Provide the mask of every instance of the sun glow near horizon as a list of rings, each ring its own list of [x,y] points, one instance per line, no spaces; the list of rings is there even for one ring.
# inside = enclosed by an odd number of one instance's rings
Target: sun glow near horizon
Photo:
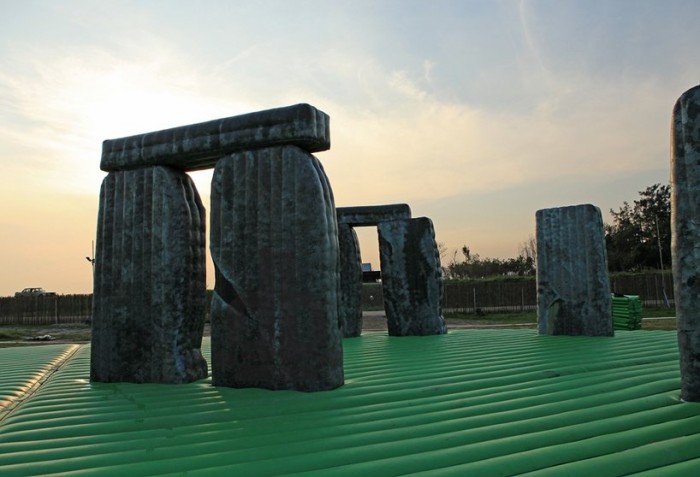
[[[283,2],[212,2],[204,9],[185,1],[97,3],[81,0],[50,3],[30,0],[12,6],[0,21],[5,33],[0,43],[0,157],[3,170],[0,192],[0,296],[33,285],[63,293],[90,291],[91,277],[86,259],[95,233],[98,193],[105,173],[99,169],[102,141],[306,101],[331,116],[331,149],[317,154],[329,177],[338,207],[407,202],[415,215],[432,218],[438,240],[454,251],[465,244],[483,257],[511,257],[534,230],[534,213],[539,208],[590,202],[606,211],[634,198],[647,185],[668,180],[668,124],[674,100],[700,78],[700,65],[687,61],[700,37],[693,21],[700,13],[700,5],[678,2],[660,5],[652,1],[520,3],[443,1],[438,5],[416,1],[308,2],[298,6]],[[361,243],[363,256],[378,269],[376,232],[368,229]],[[207,208],[211,170],[191,174]]]

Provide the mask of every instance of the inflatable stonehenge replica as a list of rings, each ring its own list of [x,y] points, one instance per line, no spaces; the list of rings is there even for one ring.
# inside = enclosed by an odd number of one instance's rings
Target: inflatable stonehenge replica
[[[207,377],[208,366],[200,350],[206,313],[205,266],[206,212],[189,172],[213,167],[210,226],[210,248],[215,267],[216,283],[211,307],[212,379],[213,385],[313,391],[333,389],[343,384],[342,338],[361,334],[361,261],[355,227],[374,226],[378,231],[385,308],[390,336],[443,334],[446,330],[441,308],[443,288],[439,258],[431,219],[413,218],[407,204],[336,208],[330,183],[320,162],[312,153],[330,149],[329,117],[310,105],[301,104],[107,141],[103,145],[101,169],[107,172],[100,191],[94,283],[91,380],[97,382],[186,383]],[[600,210],[590,204],[537,211],[537,278],[539,335],[613,335],[605,247]],[[696,252],[700,239],[700,85],[684,93],[674,106],[671,139],[673,270],[677,313],[682,399],[700,402],[700,261]]]
[[[390,334],[397,336],[445,333],[440,304],[442,292],[441,269],[431,220],[411,217],[407,206],[336,209],[331,186],[319,160],[312,153],[330,149],[329,117],[310,105],[301,104],[107,141],[103,143],[101,169],[107,172],[100,193],[95,261],[91,377],[92,382],[184,383],[206,378],[208,370],[201,351],[206,306],[205,273],[206,211],[188,172],[213,167],[210,222],[210,249],[215,267],[215,288],[210,312],[212,384],[221,386],[314,391],[334,389],[344,384],[342,344],[343,333],[356,336],[361,328],[361,308],[356,292],[361,284],[359,249],[353,227],[372,224],[378,226],[386,305]]]

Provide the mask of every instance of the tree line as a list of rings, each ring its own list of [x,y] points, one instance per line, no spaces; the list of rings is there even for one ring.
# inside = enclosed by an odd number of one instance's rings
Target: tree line
[[[484,278],[498,276],[531,276],[535,274],[536,259],[534,254],[529,255],[522,251],[517,257],[513,258],[500,259],[496,258],[483,258],[478,254],[473,254],[468,246],[465,245],[460,249],[461,257],[458,251],[454,251],[452,256],[447,264],[442,266],[445,278],[449,279],[460,280],[478,278]]]
[[[671,186],[656,183],[639,192],[639,198],[630,204],[626,200],[617,211],[610,209],[612,223],[605,223],[604,229],[609,272],[638,272],[646,270],[661,270],[670,268],[671,254]],[[465,245],[448,256],[448,251],[442,243],[438,244],[445,278],[457,280],[506,276],[530,276],[536,273],[536,240],[532,234],[528,239],[520,244],[517,257],[504,259],[494,258],[483,258]]]

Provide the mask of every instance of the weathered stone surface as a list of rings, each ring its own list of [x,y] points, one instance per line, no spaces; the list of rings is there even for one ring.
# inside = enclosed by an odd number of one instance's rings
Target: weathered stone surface
[[[296,146],[283,146],[238,153],[225,157],[218,162],[212,179],[210,248],[216,269],[216,285],[211,312],[212,350],[212,381],[214,385],[314,391],[333,389],[343,384],[342,338],[338,316],[339,272],[338,231],[332,192],[319,160]]]
[[[402,219],[379,223],[378,227],[384,303],[389,335],[394,336],[410,336],[443,334],[447,332],[441,309],[442,303],[443,285],[439,254],[435,240],[434,228],[430,219],[423,217],[414,219]]]
[[[538,302],[538,327],[540,335],[566,335],[613,336],[613,326],[609,282],[602,216],[598,208],[590,204],[538,210],[536,214],[537,232],[537,280]]]
[[[681,398],[687,401],[700,402],[700,256],[698,252],[700,245],[700,166],[700,85],[684,93],[677,101],[673,110],[671,168],[672,191],[671,195],[672,211],[672,256],[681,376]]]
[[[200,352],[205,316],[205,211],[194,185],[186,174],[166,167],[152,167],[131,171],[110,173],[103,181],[100,197],[95,264],[91,362],[91,380],[100,382],[175,383],[189,382],[207,377],[207,365]]]
[[[340,223],[338,227],[338,235],[340,258],[340,292],[339,315],[344,337],[356,337],[361,335],[362,327],[362,270],[361,257],[357,235],[351,226]]]
[[[406,204],[387,204],[389,205],[367,206],[341,207],[337,208],[337,213],[338,223],[344,223],[353,226],[377,226],[380,222],[401,219],[411,219],[411,208]]]
[[[101,170],[108,171],[132,169],[145,166],[165,165],[186,171],[213,168],[218,159],[233,152],[278,145],[293,144],[312,153],[330,149],[329,116],[306,103],[292,106],[262,111],[122,138],[104,141],[101,164]]]

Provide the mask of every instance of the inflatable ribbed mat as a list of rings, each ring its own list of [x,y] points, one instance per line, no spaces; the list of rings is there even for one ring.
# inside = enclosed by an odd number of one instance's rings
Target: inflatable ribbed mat
[[[481,476],[536,475],[541,476],[700,475],[700,404],[679,402],[678,356],[675,332],[617,331],[615,338],[540,337],[532,330],[459,330],[442,336],[393,338],[377,331],[344,341],[346,384],[335,391],[312,393],[212,387],[209,379],[186,385],[90,384],[89,380],[89,345],[0,349],[1,393],[26,384],[29,393],[2,415],[0,422],[0,475],[123,476],[179,475],[228,476],[312,475],[317,476]],[[204,344],[208,356],[209,339]]]
[[[21,347],[10,350],[0,349],[0,423],[16,407],[29,397],[74,353],[79,349],[79,345],[61,345],[59,346],[31,346]]]

